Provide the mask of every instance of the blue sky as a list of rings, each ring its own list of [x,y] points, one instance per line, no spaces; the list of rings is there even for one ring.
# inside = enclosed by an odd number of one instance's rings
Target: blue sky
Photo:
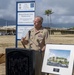
[[[50,56],[54,56],[59,57],[69,58],[70,54],[70,50],[56,50],[52,49],[54,50],[50,50]]]
[[[44,11],[48,9],[52,9],[53,13],[54,12],[51,16],[53,17],[51,17],[52,19],[52,23],[74,23],[74,0],[35,0],[35,3],[36,1],[36,15],[41,16],[44,18],[44,22],[47,22],[46,16],[44,15]],[[16,2],[19,1],[32,1],[30,0],[0,0],[0,18],[8,19],[11,20],[15,20],[16,18]],[[34,1],[34,0],[31,0],[33,1]]]

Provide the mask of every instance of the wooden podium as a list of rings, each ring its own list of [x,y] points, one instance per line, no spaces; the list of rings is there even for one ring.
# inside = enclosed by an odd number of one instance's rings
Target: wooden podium
[[[6,48],[6,75],[35,75],[35,51],[33,50],[26,49],[22,48]]]

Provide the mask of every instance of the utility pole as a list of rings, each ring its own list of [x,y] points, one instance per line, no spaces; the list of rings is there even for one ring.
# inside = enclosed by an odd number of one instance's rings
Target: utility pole
[[[8,24],[6,19],[6,21],[6,36],[7,34],[7,30]]]

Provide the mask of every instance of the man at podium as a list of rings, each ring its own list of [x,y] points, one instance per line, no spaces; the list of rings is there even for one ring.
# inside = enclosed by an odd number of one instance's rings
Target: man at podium
[[[35,74],[36,75],[44,75],[44,73],[41,73],[42,63],[43,56],[45,48],[45,46],[48,42],[49,44],[49,34],[48,30],[42,27],[43,19],[42,17],[38,16],[36,18],[35,16],[34,23],[34,28],[33,28],[30,30],[29,30],[28,34],[21,39],[21,41],[24,47],[28,49],[32,49],[36,51],[37,51],[36,58],[36,64],[35,69],[36,67]],[[40,55],[39,56],[39,54],[40,54]]]

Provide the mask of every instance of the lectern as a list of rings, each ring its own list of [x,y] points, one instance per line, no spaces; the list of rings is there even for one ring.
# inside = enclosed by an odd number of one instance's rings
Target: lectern
[[[34,68],[35,64],[34,65],[35,61],[35,59],[34,61],[35,57],[35,51],[34,50],[30,50],[21,48],[6,48],[6,75],[35,75],[35,66]]]

